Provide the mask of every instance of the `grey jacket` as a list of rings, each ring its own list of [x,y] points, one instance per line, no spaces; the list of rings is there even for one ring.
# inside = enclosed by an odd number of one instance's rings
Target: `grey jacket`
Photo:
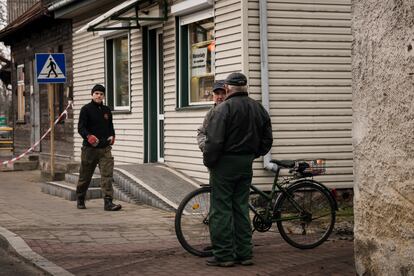
[[[206,136],[206,128],[210,119],[212,112],[216,105],[215,103],[214,105],[206,114],[204,118],[203,123],[197,130],[197,142],[199,147],[202,152],[204,151]]]

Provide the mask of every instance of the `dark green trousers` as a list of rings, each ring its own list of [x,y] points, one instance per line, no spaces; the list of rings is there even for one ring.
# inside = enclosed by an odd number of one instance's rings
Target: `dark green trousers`
[[[252,234],[248,204],[252,174],[252,164],[254,157],[253,155],[225,155],[220,158],[218,163],[215,167],[210,169],[210,184],[212,188],[211,199],[209,224],[214,256],[221,261],[229,261],[235,258],[244,259],[248,259],[252,257]]]
[[[78,183],[76,193],[78,198],[85,198],[92,177],[97,165],[99,165],[100,172],[101,176],[101,188],[103,193],[105,197],[113,197],[113,191],[112,182],[113,176],[114,160],[111,153],[111,146],[103,148],[96,148],[83,146],[81,154],[81,164]]]

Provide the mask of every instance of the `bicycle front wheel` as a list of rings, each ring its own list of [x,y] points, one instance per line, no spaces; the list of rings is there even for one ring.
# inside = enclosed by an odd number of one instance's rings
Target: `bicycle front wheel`
[[[180,204],[176,212],[175,221],[175,229],[177,238],[184,249],[194,255],[203,257],[212,256],[212,251],[209,228],[209,221],[210,199],[211,187],[203,187],[192,192],[185,197]]]
[[[277,221],[277,225],[279,232],[285,241],[296,248],[305,249],[315,248],[324,242],[329,236],[333,229],[336,215],[334,202],[331,195],[319,186],[314,184],[310,181],[305,181],[291,186],[287,191],[287,194],[282,194],[276,203],[275,212]]]

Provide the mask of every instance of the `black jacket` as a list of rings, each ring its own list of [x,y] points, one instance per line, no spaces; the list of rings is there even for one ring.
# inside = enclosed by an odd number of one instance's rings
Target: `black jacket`
[[[203,159],[205,165],[210,168],[214,167],[222,154],[254,154],[256,158],[266,154],[271,148],[273,140],[271,124],[270,118],[268,113],[261,104],[249,97],[247,92],[237,92],[228,96],[225,101],[216,107],[212,113],[206,129],[206,138]]]
[[[107,140],[111,136],[115,136],[115,131],[114,131],[112,115],[111,110],[106,106],[102,104],[98,104],[92,101],[82,107],[80,112],[78,124],[78,133],[83,137],[83,146],[91,146],[87,140],[87,135],[95,135],[99,139],[99,143],[96,148],[103,148],[109,145],[111,143]]]

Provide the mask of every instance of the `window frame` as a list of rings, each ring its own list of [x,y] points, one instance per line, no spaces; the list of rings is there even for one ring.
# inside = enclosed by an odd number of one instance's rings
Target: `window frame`
[[[211,101],[207,101],[191,102],[191,71],[190,64],[191,56],[190,41],[189,24],[212,18],[214,23],[214,13],[213,9],[206,9],[190,14],[176,17],[176,49],[180,49],[176,53],[176,72],[177,100],[176,105],[177,109],[184,108],[203,108],[207,106],[209,107],[215,102]],[[215,69],[214,67],[213,82],[215,79]]]
[[[116,34],[109,35],[104,37],[105,53],[105,84],[107,88],[106,102],[109,107],[114,111],[125,112],[130,112],[132,107],[131,103],[132,99],[131,90],[131,46],[130,31],[126,32],[116,32]],[[128,55],[128,92],[129,104],[125,106],[116,105],[115,82],[115,60],[114,49],[113,45],[114,39],[125,38],[127,39]],[[109,54],[108,43],[111,43],[111,53],[109,57]]]

